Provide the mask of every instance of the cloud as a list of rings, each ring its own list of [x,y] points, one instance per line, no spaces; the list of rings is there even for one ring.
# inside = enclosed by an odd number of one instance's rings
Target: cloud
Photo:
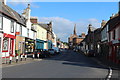
[[[11,2],[7,2],[10,4],[14,6],[16,6],[21,5],[26,7],[29,3],[30,4],[32,8],[40,8],[40,6],[32,2],[28,2],[28,1],[23,2],[18,0],[12,0]]]
[[[47,22],[45,23],[52,21],[53,23],[53,31],[57,34],[58,38],[59,38],[63,41],[67,41],[67,40],[71,33],[72,34],[73,34],[74,24],[76,24],[77,32],[78,36],[79,35],[83,32],[87,33],[88,25],[89,24],[91,23],[94,27],[100,27],[100,24],[98,20],[94,18],[88,19],[81,19],[77,21],[74,21],[74,22],[64,18],[60,17],[40,17],[39,20],[39,22]]]

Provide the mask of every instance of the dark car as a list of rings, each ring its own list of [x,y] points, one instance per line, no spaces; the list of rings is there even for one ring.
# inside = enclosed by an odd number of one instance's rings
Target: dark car
[[[95,55],[95,51],[93,50],[89,50],[87,54],[87,56],[94,57]]]

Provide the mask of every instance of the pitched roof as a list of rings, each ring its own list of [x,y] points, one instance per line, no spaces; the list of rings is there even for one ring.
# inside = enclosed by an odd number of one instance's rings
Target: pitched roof
[[[6,5],[3,4],[1,5],[2,7],[0,10],[2,13],[14,19],[19,23],[25,26],[26,25],[26,21],[25,17],[24,17],[18,13],[17,12]]]
[[[120,15],[118,16],[117,16],[109,20],[107,24],[109,25],[108,31],[109,29],[109,31],[116,27],[117,24],[120,23]]]
[[[49,28],[48,24],[39,23],[39,25],[47,30],[49,30]]]

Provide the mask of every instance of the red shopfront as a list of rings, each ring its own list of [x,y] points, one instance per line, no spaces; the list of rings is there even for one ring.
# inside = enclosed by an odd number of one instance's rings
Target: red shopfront
[[[109,53],[109,60],[110,60],[115,63],[119,64],[120,62],[120,40],[114,40],[109,43],[110,46],[109,50],[110,48]]]
[[[9,34],[4,33],[3,35],[3,39],[2,52],[2,58],[8,58],[12,55],[14,58],[15,52],[15,42],[16,36]]]

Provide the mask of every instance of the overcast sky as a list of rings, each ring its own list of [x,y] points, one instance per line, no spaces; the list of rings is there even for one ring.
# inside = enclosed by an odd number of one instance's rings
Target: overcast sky
[[[31,16],[34,16],[39,18],[39,22],[46,22],[53,21],[53,29],[54,31],[57,35],[62,41],[66,41],[67,43],[69,35],[74,33],[73,32],[74,24],[77,24],[77,34],[79,35],[83,32],[85,32],[87,35],[87,30],[88,24],[92,24],[93,26],[97,28],[100,27],[100,24],[102,20],[108,20],[111,15],[118,12],[118,3],[116,2],[30,2],[31,6]],[[8,2],[7,4],[13,9],[17,11],[17,12],[21,14],[25,8],[26,8],[28,3],[18,2]]]

